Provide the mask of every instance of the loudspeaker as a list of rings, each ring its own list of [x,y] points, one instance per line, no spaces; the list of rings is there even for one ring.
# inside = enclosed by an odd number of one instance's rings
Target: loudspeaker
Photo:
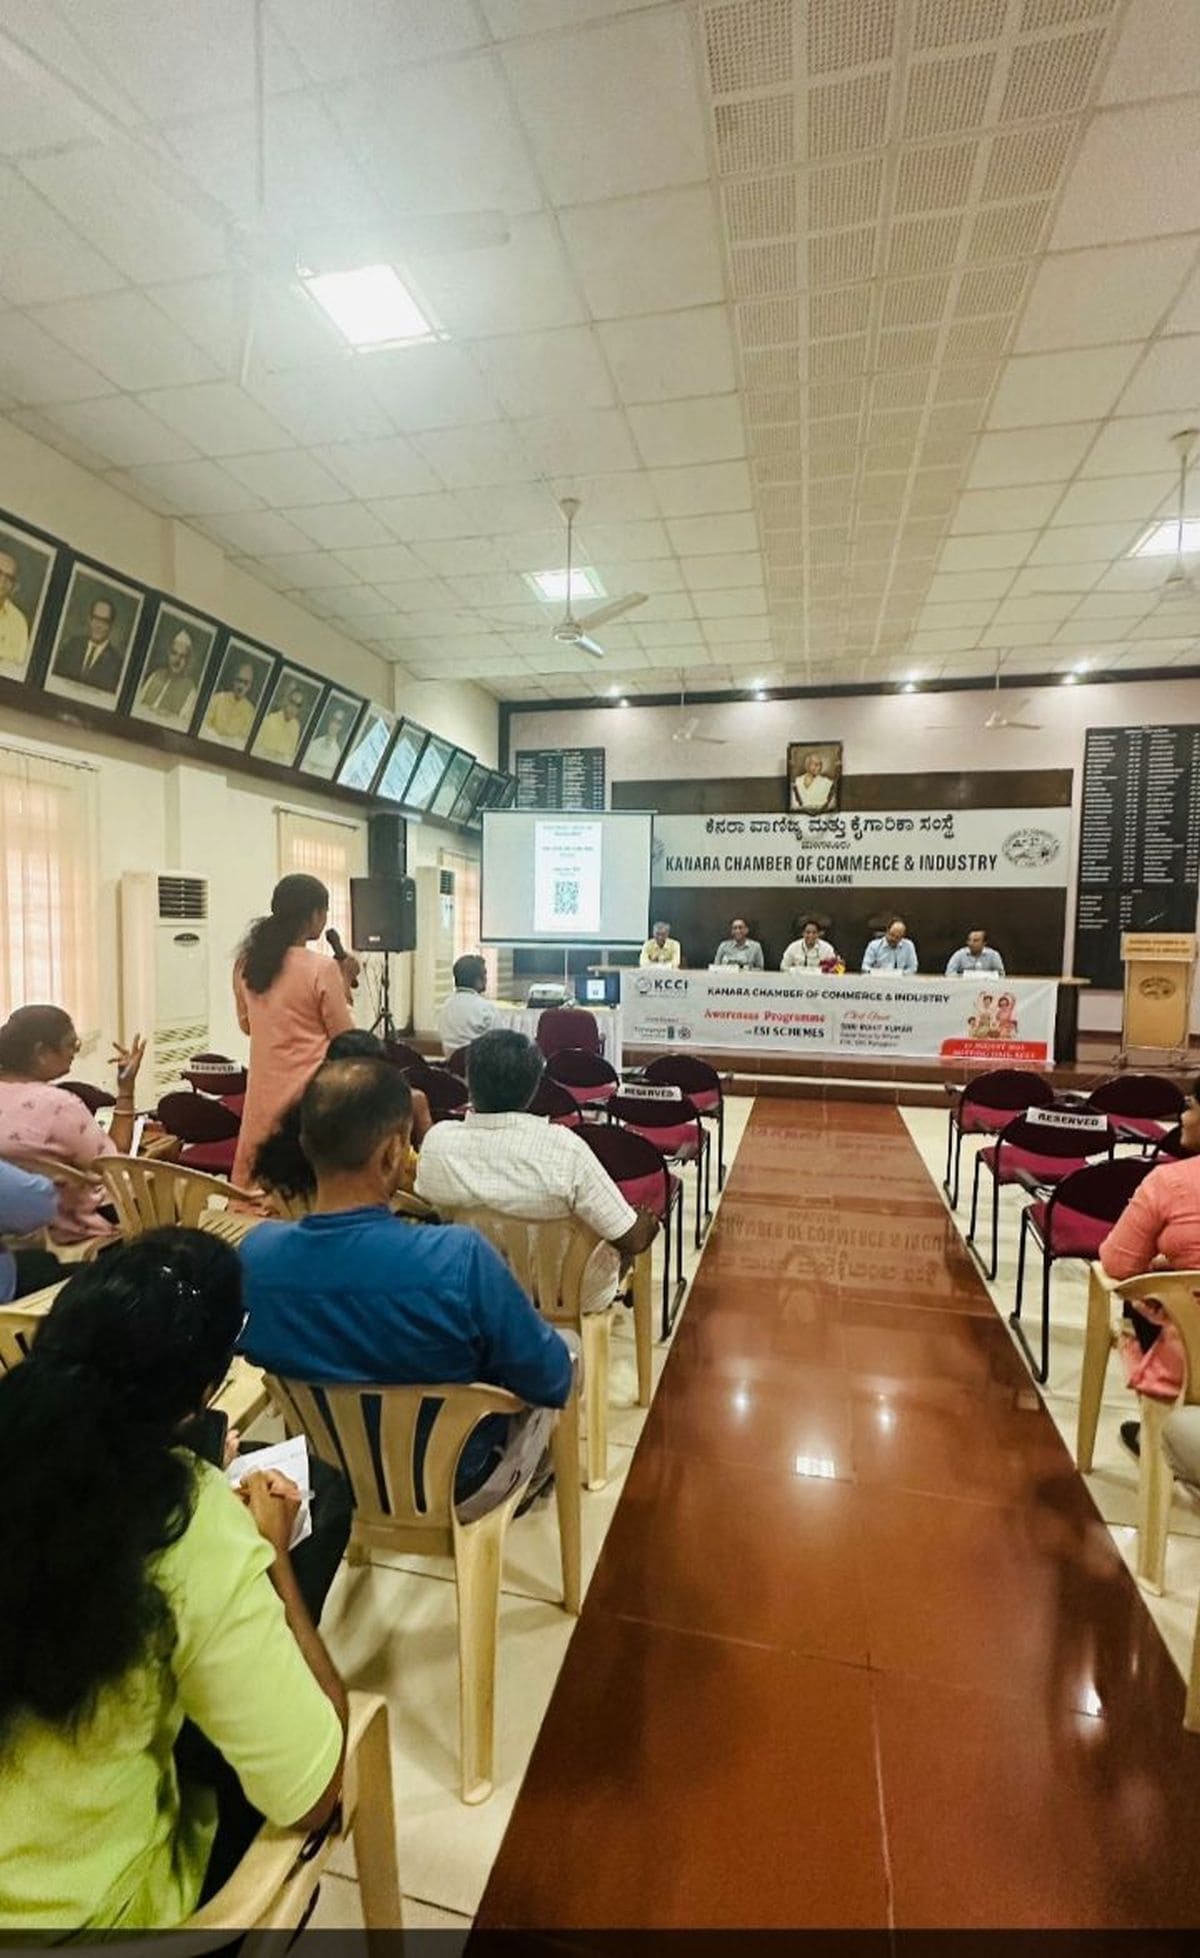
[[[351,923],[351,940],[355,951],[396,952],[413,951],[416,947],[416,888],[413,878],[370,876],[350,879]]]
[[[406,823],[403,816],[390,812],[370,816],[368,823],[368,874],[370,878],[402,878],[406,873]]]

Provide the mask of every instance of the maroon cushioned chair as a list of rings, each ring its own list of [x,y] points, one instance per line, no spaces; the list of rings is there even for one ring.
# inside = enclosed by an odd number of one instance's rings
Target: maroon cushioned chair
[[[116,1097],[110,1092],[85,1082],[68,1079],[56,1081],[53,1085],[75,1097],[94,1115],[101,1109],[115,1106]]]
[[[466,1043],[455,1050],[445,1059],[444,1066],[450,1073],[463,1080],[467,1080],[467,1065],[472,1043]]]
[[[1038,1198],[1026,1206],[1022,1214],[1014,1308],[1009,1319],[1037,1380],[1044,1383],[1048,1376],[1051,1271],[1054,1262],[1067,1257],[1091,1261],[1099,1256],[1100,1246],[1153,1165],[1149,1159],[1125,1158],[1088,1165],[1065,1176],[1045,1198]],[[1041,1250],[1042,1261],[1040,1358],[1035,1359],[1023,1332],[1021,1316],[1027,1244],[1031,1236]]]
[[[576,1049],[588,1054],[600,1055],[602,1043],[598,1025],[592,1013],[580,1007],[551,1007],[542,1011],[537,1024],[535,1043],[548,1061],[563,1049]]]
[[[1116,1136],[1109,1119],[1085,1113],[1037,1109],[1011,1119],[993,1144],[977,1152],[974,1167],[970,1221],[966,1242],[976,1257],[975,1234],[981,1173],[985,1171],[992,1185],[991,1264],[983,1267],[988,1278],[995,1278],[998,1262],[999,1189],[1014,1183],[1032,1192],[1056,1186],[1097,1156],[1112,1156]]]
[[[667,1055],[654,1060],[645,1067],[644,1079],[651,1084],[678,1086],[689,1098],[702,1117],[716,1122],[718,1190],[723,1189],[725,1174],[724,1149],[724,1094],[720,1075],[709,1063],[688,1055]]]
[[[230,1057],[215,1053],[201,1053],[192,1056],[186,1068],[181,1071],[182,1077],[195,1092],[211,1097],[244,1097],[247,1085],[247,1070]]]
[[[600,1113],[603,1107],[620,1088],[620,1079],[614,1068],[600,1056],[579,1049],[568,1048],[559,1050],[547,1060],[546,1075],[567,1090],[582,1112]]]
[[[1138,1142],[1149,1154],[1170,1128],[1180,1120],[1185,1104],[1185,1095],[1174,1083],[1160,1076],[1142,1073],[1131,1073],[1117,1076],[1101,1084],[1087,1095],[1086,1106],[1090,1111],[1109,1115],[1117,1132],[1118,1142]]]
[[[710,1152],[708,1135],[693,1102],[681,1092],[677,1099],[661,1099],[637,1093],[636,1087],[630,1086],[611,1098],[606,1110],[609,1121],[619,1123],[653,1144],[668,1163],[679,1165],[694,1163],[696,1167],[696,1208],[694,1241],[697,1249],[703,1240],[704,1220],[710,1216],[709,1195]]]
[[[425,1066],[429,1064],[427,1057],[407,1043],[393,1039],[384,1040],[385,1058],[393,1065],[404,1071],[413,1066]]]
[[[1165,1161],[1184,1159],[1191,1153],[1184,1148],[1182,1141],[1181,1124],[1177,1122],[1174,1127],[1167,1131],[1160,1139],[1155,1149],[1152,1161],[1158,1163]]]
[[[433,1124],[446,1119],[461,1119],[469,1105],[469,1091],[465,1081],[451,1073],[447,1068],[432,1066],[422,1061],[403,1070],[411,1088],[418,1089],[426,1095]]]
[[[582,1113],[568,1090],[544,1074],[527,1111],[534,1115],[547,1118],[552,1124],[578,1129],[583,1127]]]
[[[951,1209],[956,1209],[959,1195],[961,1150],[964,1135],[997,1135],[1016,1116],[1035,1106],[1048,1107],[1056,1100],[1050,1081],[1041,1075],[1017,1069],[1000,1069],[979,1075],[954,1092],[958,1095],[949,1111],[946,1168],[943,1184]]]
[[[684,1285],[682,1230],[684,1204],[682,1180],[670,1171],[658,1149],[635,1132],[615,1125],[586,1125],[580,1135],[632,1207],[650,1209],[663,1224],[663,1260],[661,1302],[661,1338],[668,1338]],[[675,1221],[675,1285],[672,1293],[672,1216]]]
[[[165,1130],[181,1142],[179,1161],[185,1166],[216,1175],[231,1176],[241,1125],[240,1119],[221,1101],[204,1094],[188,1090],[169,1093],[160,1100],[156,1116]]]

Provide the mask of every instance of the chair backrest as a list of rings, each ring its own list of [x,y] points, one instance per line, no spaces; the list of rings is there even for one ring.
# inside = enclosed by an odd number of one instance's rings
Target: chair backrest
[[[1187,1271],[1147,1273],[1117,1284],[1114,1289],[1118,1297],[1124,1300],[1154,1299],[1178,1331],[1185,1355],[1184,1404],[1194,1405],[1200,1402],[1200,1269]]]
[[[217,1202],[224,1208],[231,1196],[241,1195],[229,1182],[182,1165],[136,1157],[111,1156],[100,1159],[96,1168],[117,1212],[122,1234],[128,1241],[155,1227],[166,1226],[197,1226],[204,1212]]]
[[[431,1066],[422,1061],[403,1070],[411,1088],[418,1089],[425,1094],[429,1105],[430,1114],[434,1121],[465,1109],[469,1102],[469,1092],[466,1082],[453,1074],[446,1068]]]
[[[198,1220],[198,1228],[222,1239],[236,1250],[248,1234],[262,1224],[271,1220],[249,1212],[210,1209],[203,1211]]]
[[[609,1119],[632,1129],[645,1136],[669,1157],[684,1145],[698,1144],[702,1138],[699,1114],[690,1098],[681,1092],[678,1099],[669,1100],[640,1095],[632,1088],[614,1095],[605,1106]]]
[[[207,1143],[228,1141],[237,1137],[241,1126],[238,1117],[218,1099],[188,1091],[174,1091],[162,1097],[158,1105],[157,1116],[164,1129],[185,1143]]]
[[[997,1111],[1012,1110],[1015,1114],[1033,1107],[1050,1107],[1056,1096],[1050,1081],[1040,1074],[1017,1069],[998,1069],[974,1077],[961,1089],[958,1106],[960,1115],[963,1109],[970,1106]]]
[[[547,1060],[546,1074],[562,1085],[585,1088],[606,1086],[619,1087],[620,1079],[614,1068],[599,1055],[577,1048],[559,1048]]]
[[[472,1043],[466,1043],[453,1051],[446,1059],[444,1064],[447,1070],[452,1074],[463,1080],[467,1080],[467,1063]]]
[[[555,1322],[577,1326],[580,1322],[583,1281],[588,1261],[603,1240],[576,1216],[547,1220],[522,1217],[479,1206],[443,1207],[440,1213],[446,1220],[476,1229],[492,1244],[544,1317]]]
[[[316,1456],[348,1477],[358,1524],[450,1532],[458,1461],[471,1434],[486,1416],[523,1413],[526,1404],[505,1390],[485,1384],[345,1385],[306,1383],[267,1374],[267,1387],[289,1434],[303,1433]]]
[[[0,1307],[0,1373],[6,1372],[27,1358],[41,1323],[62,1286],[62,1282]]]
[[[384,1041],[385,1057],[389,1062],[403,1071],[413,1066],[425,1066],[428,1058],[406,1042],[390,1039]]]
[[[26,1170],[49,1178],[65,1188],[92,1193],[98,1190],[98,1178],[95,1164],[84,1168],[66,1161],[51,1152],[13,1143],[6,1146],[0,1154],[0,1160],[8,1161]]]
[[[1034,1110],[1024,1115],[1017,1115],[1002,1131],[997,1139],[997,1150],[1015,1148],[1043,1158],[1062,1159],[1091,1157],[1112,1152],[1114,1133],[1106,1118],[1100,1127],[1089,1114],[1063,1111]]]
[[[194,1091],[210,1097],[244,1094],[247,1086],[247,1070],[232,1058],[216,1053],[201,1053],[191,1057],[187,1067],[181,1070],[182,1077]]]
[[[1111,1115],[1157,1120],[1169,1123],[1179,1122],[1185,1105],[1185,1098],[1181,1090],[1172,1082],[1160,1076],[1142,1073],[1117,1075],[1091,1091],[1087,1098],[1088,1109]]]
[[[1055,1188],[1049,1200],[1050,1207],[1057,1211],[1071,1211],[1098,1221],[1115,1223],[1140,1184],[1153,1166],[1151,1158],[1110,1159],[1088,1165],[1066,1176]]]
[[[578,1007],[551,1007],[543,1010],[539,1017],[535,1037],[536,1044],[548,1060],[563,1049],[577,1049],[583,1052],[598,1055],[601,1049],[601,1040],[598,1026],[593,1014]]]
[[[722,1092],[720,1074],[710,1064],[690,1055],[665,1055],[652,1060],[644,1069],[644,1078],[648,1083],[677,1086],[688,1094],[697,1093],[707,1096],[715,1094],[719,1097]]]
[[[1191,1153],[1183,1145],[1181,1123],[1176,1123],[1173,1127],[1164,1133],[1157,1143],[1153,1160],[1165,1159],[1176,1160],[1183,1159]]]
[[[116,1098],[112,1093],[87,1082],[66,1079],[53,1083],[57,1088],[72,1095],[84,1104],[91,1114],[95,1114],[98,1110],[115,1106]]]
[[[578,1106],[566,1088],[546,1073],[539,1082],[537,1090],[528,1108],[528,1113],[547,1118],[554,1123],[580,1128],[584,1125]]]
[[[670,1190],[670,1176],[661,1152],[654,1144],[634,1131],[615,1124],[587,1124],[580,1129],[581,1139],[624,1194],[628,1187],[642,1185],[653,1179],[658,1179],[657,1200],[648,1205],[664,1214]],[[646,1201],[641,1189],[635,1191],[639,1201]]]

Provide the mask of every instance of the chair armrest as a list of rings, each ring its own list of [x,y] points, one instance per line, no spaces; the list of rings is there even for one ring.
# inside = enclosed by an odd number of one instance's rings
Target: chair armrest
[[[1018,1169],[1015,1173],[1013,1180],[1018,1183],[1032,1195],[1039,1196],[1053,1187],[1039,1180],[1035,1173],[1027,1169]]]

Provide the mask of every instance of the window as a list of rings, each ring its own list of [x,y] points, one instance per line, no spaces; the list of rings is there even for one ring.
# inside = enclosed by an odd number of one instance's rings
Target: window
[[[0,747],[0,915],[5,919],[0,941],[0,1019],[22,1004],[53,1003],[69,1011],[85,1046],[98,1037],[95,841],[95,771],[89,766],[58,761],[35,753]]]
[[[317,877],[330,891],[329,922],[340,934],[347,946],[351,944],[349,879],[364,874],[364,832],[362,826],[279,809],[278,814],[278,860],[280,876],[301,872]]]
[[[457,852],[443,849],[439,853],[439,867],[453,872],[455,877],[454,942],[453,959],[468,954],[481,953],[488,967],[489,989],[494,992],[497,983],[496,948],[481,949],[481,880],[479,859]]]

